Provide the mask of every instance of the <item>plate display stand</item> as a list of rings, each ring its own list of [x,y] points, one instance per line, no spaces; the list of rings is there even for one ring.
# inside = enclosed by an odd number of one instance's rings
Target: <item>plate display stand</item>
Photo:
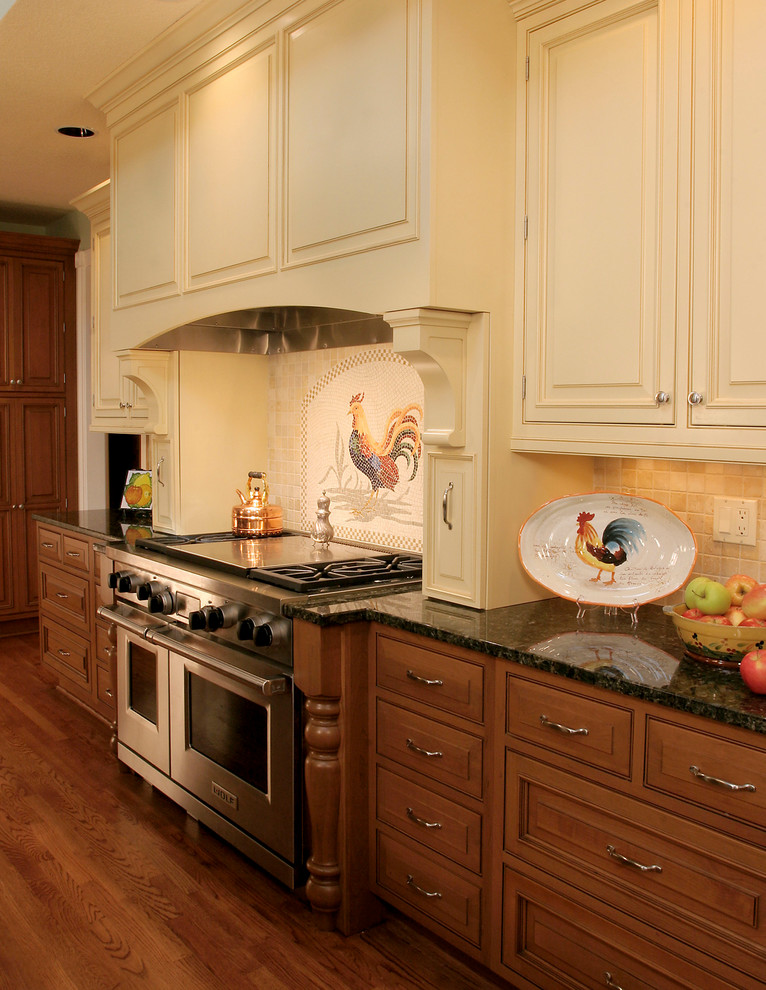
[[[631,616],[631,626],[635,629],[638,625],[638,611],[640,607],[640,602],[633,602],[632,604],[614,605],[595,605],[578,598],[576,601],[577,607],[577,612],[576,621],[581,624],[589,610],[596,608],[603,608],[605,615],[611,617],[627,613]]]

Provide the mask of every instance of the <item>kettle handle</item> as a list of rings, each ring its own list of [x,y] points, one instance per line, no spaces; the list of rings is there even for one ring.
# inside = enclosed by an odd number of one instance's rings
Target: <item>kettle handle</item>
[[[251,471],[247,473],[249,478],[254,478],[261,479],[265,478],[265,472],[261,471]]]
[[[266,478],[266,473],[263,471],[250,471],[248,474],[248,495],[253,496],[253,479],[259,479],[263,481],[263,499],[264,503],[268,502],[269,493]]]

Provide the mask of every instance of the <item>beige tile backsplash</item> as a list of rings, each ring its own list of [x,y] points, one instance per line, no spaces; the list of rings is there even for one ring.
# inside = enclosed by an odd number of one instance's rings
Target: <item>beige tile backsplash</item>
[[[686,522],[697,539],[698,555],[694,573],[724,580],[734,573],[749,573],[760,582],[766,582],[766,466],[651,459],[595,458],[594,463],[594,490],[623,492],[651,498],[666,505]],[[309,389],[338,363],[360,348],[336,348],[269,357],[269,471],[271,500],[282,507],[285,527],[301,530],[301,405]],[[754,498],[758,501],[756,546],[750,547],[724,543],[713,539],[713,500],[715,496]],[[391,344],[380,344],[376,348],[391,349]]]
[[[766,582],[766,466],[722,463],[707,463],[656,459],[596,458],[594,465],[594,490],[618,491],[654,499],[666,505],[685,521],[694,534],[698,545],[698,555],[693,573],[724,580],[736,573],[749,574],[760,582]],[[715,496],[757,499],[757,522],[756,545],[752,547],[719,542],[713,538],[713,501]]]

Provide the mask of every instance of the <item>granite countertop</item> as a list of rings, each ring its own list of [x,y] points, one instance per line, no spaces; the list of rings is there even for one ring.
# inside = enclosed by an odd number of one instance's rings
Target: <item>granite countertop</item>
[[[671,621],[657,605],[644,605],[638,609],[636,626],[629,612],[620,610],[609,616],[604,608],[588,607],[578,622],[576,604],[557,598],[480,612],[426,598],[419,592],[412,591],[322,604],[287,604],[284,609],[289,616],[323,626],[356,621],[373,621],[523,665],[750,730],[766,734],[766,696],[752,695],[737,671],[726,670],[688,657]]]
[[[119,541],[133,542],[134,538],[152,536],[153,532],[150,513],[143,513],[125,510],[102,510],[67,511],[33,514],[34,519],[43,522],[49,522],[62,528],[71,530],[95,538],[101,538],[108,542]]]

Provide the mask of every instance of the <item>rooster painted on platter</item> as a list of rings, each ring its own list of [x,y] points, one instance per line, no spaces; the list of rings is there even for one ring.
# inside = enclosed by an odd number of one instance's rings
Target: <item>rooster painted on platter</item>
[[[629,518],[618,518],[610,521],[606,526],[601,537],[591,524],[595,514],[583,511],[577,517],[578,528],[575,543],[575,551],[583,562],[597,569],[597,575],[590,580],[599,581],[603,572],[611,572],[611,577],[607,584],[613,584],[615,580],[615,569],[626,561],[629,554],[638,552],[645,544],[646,534],[643,526],[637,520]]]
[[[383,431],[383,438],[377,442],[372,435],[363,406],[364,392],[351,396],[349,413],[353,418],[348,448],[352,462],[370,481],[372,490],[369,498],[357,515],[365,511],[372,502],[377,500],[379,490],[383,488],[393,491],[400,479],[397,461],[403,460],[407,469],[412,469],[408,480],[413,480],[417,474],[422,447],[420,430],[414,412],[422,419],[423,411],[419,405],[411,404],[402,409],[394,410],[389,416]]]

